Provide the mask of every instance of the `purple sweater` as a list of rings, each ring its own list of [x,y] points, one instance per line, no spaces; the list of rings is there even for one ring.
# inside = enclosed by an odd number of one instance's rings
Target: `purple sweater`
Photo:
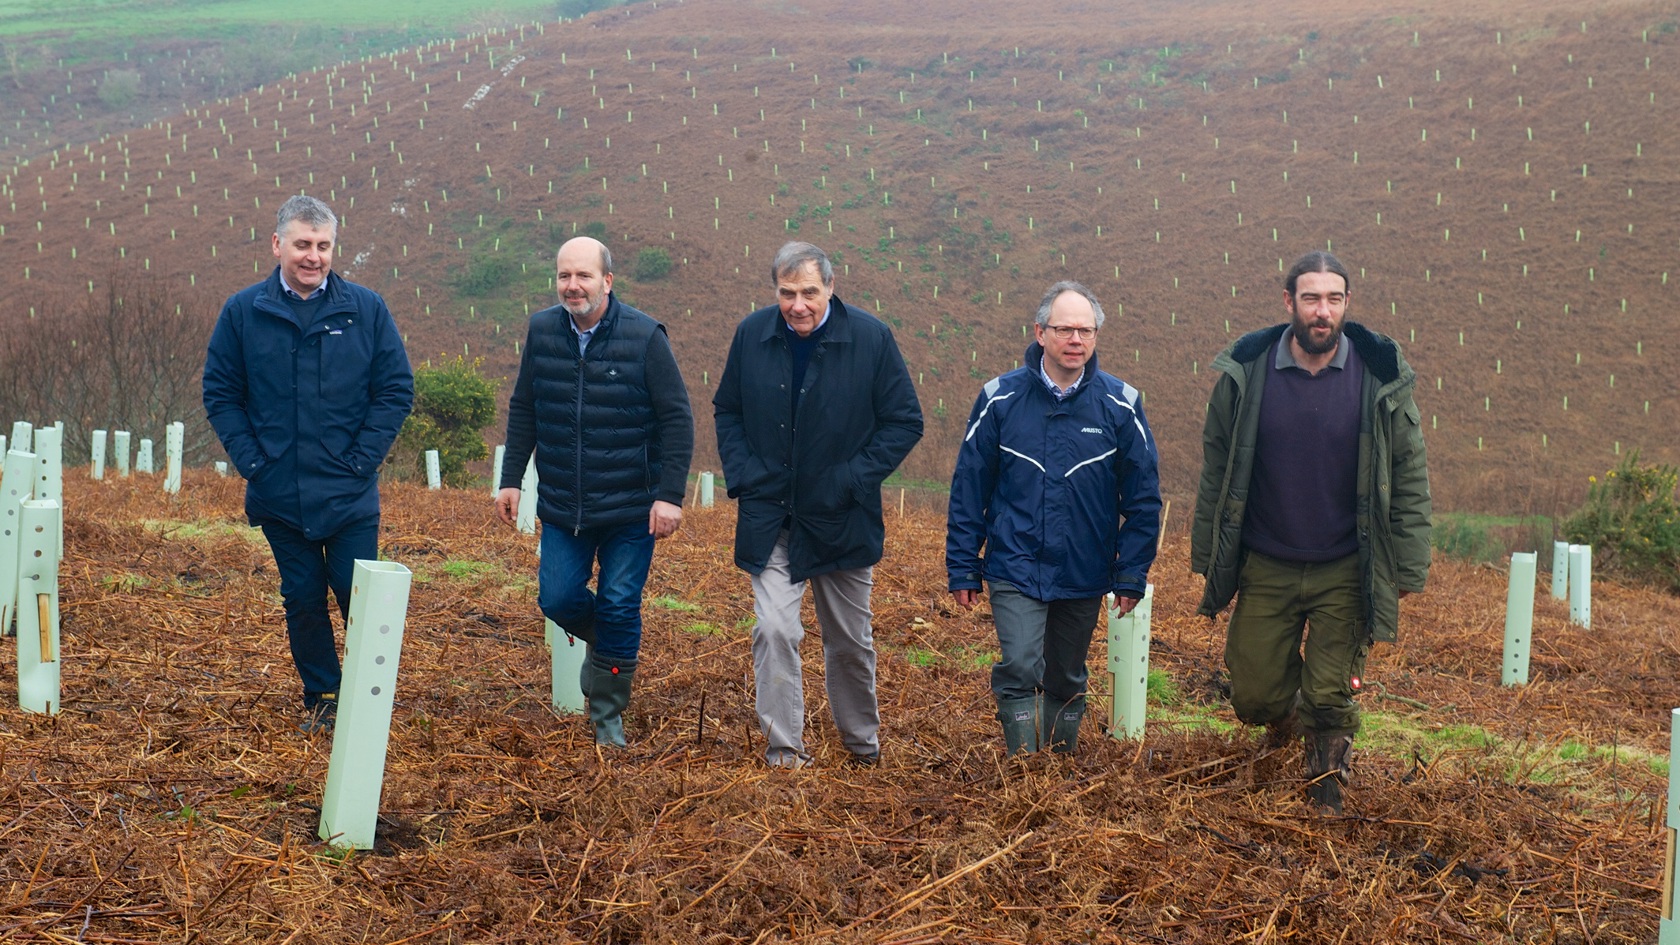
[[[1362,420],[1360,407],[1364,365],[1353,345],[1343,340],[1330,366],[1314,376],[1298,365],[1289,351],[1287,331],[1269,366],[1261,402],[1255,461],[1243,538],[1245,546],[1264,555],[1291,562],[1318,563],[1336,560],[1358,551],[1356,520],[1358,445]]]

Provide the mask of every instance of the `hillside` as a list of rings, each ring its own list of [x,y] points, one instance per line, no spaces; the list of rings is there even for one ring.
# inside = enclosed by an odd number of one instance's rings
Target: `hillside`
[[[573,232],[602,233],[619,258],[619,294],[666,320],[701,418],[701,466],[713,465],[707,403],[733,323],[770,297],[764,268],[777,245],[794,235],[827,246],[840,261],[839,296],[892,322],[921,390],[929,434],[903,470],[910,479],[943,481],[978,384],[1019,360],[1031,307],[1051,280],[1075,277],[1094,287],[1112,316],[1099,341],[1101,364],[1145,390],[1171,495],[1191,488],[1211,357],[1237,334],[1282,319],[1279,267],[1308,248],[1330,247],[1357,270],[1352,315],[1399,338],[1418,374],[1438,503],[1444,508],[1558,512],[1628,449],[1663,462],[1677,460],[1673,261],[1680,138],[1665,112],[1680,97],[1679,20],[1665,3],[1382,6],[1202,2],[1170,5],[937,3],[907,23],[899,3],[787,4],[690,0],[650,3],[438,43],[288,78],[142,127],[66,146],[6,171],[0,196],[0,324],[27,333],[116,280],[150,273],[203,317],[227,294],[269,270],[273,211],[285,195],[304,190],[329,199],[345,218],[340,272],[384,292],[405,328],[414,361],[465,350],[493,376],[512,375],[526,312],[550,303],[551,253]],[[677,265],[659,281],[635,278],[638,252],[664,248]],[[201,417],[187,416],[199,456],[211,450]],[[72,433],[122,419],[70,416]]]
[[[1504,574],[1437,559],[1428,592],[1406,601],[1401,642],[1372,654],[1347,817],[1321,819],[1305,810],[1291,765],[1257,763],[1255,734],[1234,729],[1220,689],[1221,626],[1196,617],[1183,533],[1169,534],[1157,569],[1151,667],[1159,672],[1145,739],[1123,743],[1097,734],[1110,701],[1100,642],[1092,651],[1093,709],[1077,757],[1004,762],[986,677],[996,646],[986,606],[961,612],[942,591],[942,519],[914,510],[891,518],[874,600],[883,724],[880,768],[847,769],[824,703],[815,642],[806,650],[814,769],[768,771],[752,710],[749,582],[730,566],[731,508],[689,509],[682,531],[656,553],[627,752],[596,754],[584,721],[548,710],[549,669],[534,604],[534,541],[492,521],[487,492],[387,488],[382,553],[414,571],[375,850],[343,856],[316,839],[330,742],[303,736],[271,556],[240,515],[240,483],[189,469],[179,498],[165,496],[156,477],[96,482],[70,470],[61,602],[64,712],[50,719],[17,711],[15,675],[0,675],[0,939],[10,942],[441,943],[1108,943],[1651,943],[1658,927],[1669,708],[1680,703],[1680,606],[1673,598],[1599,584],[1590,633],[1566,625],[1564,607],[1540,594],[1529,686],[1499,686]]]

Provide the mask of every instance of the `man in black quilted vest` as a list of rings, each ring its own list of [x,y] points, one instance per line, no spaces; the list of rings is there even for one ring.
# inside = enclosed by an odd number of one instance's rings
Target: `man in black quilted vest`
[[[625,748],[623,719],[638,661],[642,627],[641,598],[656,542],[678,529],[693,445],[693,420],[687,392],[662,324],[614,297],[611,252],[597,240],[581,236],[564,243],[556,257],[556,285],[561,303],[532,315],[509,408],[505,458],[494,508],[505,523],[514,525],[524,468],[535,450],[540,521],[539,605],[545,616],[589,647],[581,679],[597,744]]]

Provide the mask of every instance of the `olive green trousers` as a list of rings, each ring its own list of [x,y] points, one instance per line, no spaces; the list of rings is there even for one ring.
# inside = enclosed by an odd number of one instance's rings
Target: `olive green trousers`
[[[1264,724],[1285,718],[1300,693],[1300,723],[1304,728],[1321,732],[1351,733],[1359,728],[1359,709],[1353,698],[1356,679],[1362,677],[1371,644],[1362,598],[1362,583],[1357,553],[1325,564],[1284,561],[1246,550],[1240,572],[1238,594],[1228,628],[1225,659],[1232,686],[1231,702],[1238,719],[1250,724]]]

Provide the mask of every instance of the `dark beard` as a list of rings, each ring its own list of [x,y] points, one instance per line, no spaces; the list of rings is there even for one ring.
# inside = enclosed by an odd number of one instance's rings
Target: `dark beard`
[[[1342,334],[1342,326],[1338,324],[1323,344],[1318,344],[1313,340],[1310,325],[1297,318],[1292,319],[1292,333],[1297,344],[1306,354],[1315,356],[1332,352],[1336,349]]]

